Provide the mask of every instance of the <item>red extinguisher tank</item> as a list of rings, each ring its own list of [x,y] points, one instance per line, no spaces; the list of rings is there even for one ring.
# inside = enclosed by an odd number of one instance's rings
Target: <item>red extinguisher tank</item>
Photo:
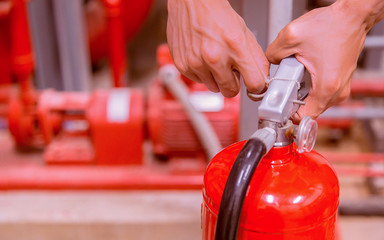
[[[335,223],[339,201],[339,186],[337,176],[328,161],[317,152],[299,153],[294,144],[283,147],[273,147],[266,156],[262,159],[255,172],[250,183],[244,202],[239,225],[237,239],[300,240],[326,240],[335,239]],[[245,142],[239,142],[228,147],[216,155],[209,164],[204,179],[202,215],[203,240],[214,240],[216,223],[220,203],[226,182],[232,166]]]

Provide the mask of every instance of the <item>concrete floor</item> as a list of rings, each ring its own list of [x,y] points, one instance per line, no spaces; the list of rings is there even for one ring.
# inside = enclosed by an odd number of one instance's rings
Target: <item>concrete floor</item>
[[[200,225],[200,206],[202,199],[200,191],[141,191],[115,192],[111,191],[103,192],[94,191],[90,192],[37,192],[13,191],[0,193],[0,240],[62,240],[77,239],[86,240],[111,239],[115,240],[126,239],[145,240],[152,239],[163,240],[161,239],[187,240],[200,239],[201,234]]]
[[[12,191],[0,193],[0,240],[62,240],[77,239],[86,240],[111,239],[115,240],[126,239],[145,240],[152,239],[163,240],[167,239],[178,240],[186,240],[201,239],[200,218],[200,207],[202,199],[200,191],[109,191],[105,192],[95,191],[84,191],[80,192],[66,191],[55,192],[49,191]],[[339,224],[341,231],[344,240],[359,240],[363,239],[384,240],[384,219],[379,217],[340,217]]]

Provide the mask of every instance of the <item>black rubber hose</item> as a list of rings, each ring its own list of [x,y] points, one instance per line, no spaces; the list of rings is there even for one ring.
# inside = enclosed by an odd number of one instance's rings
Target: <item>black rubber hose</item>
[[[249,185],[253,175],[262,158],[266,152],[266,146],[262,141],[256,138],[248,140],[242,148],[233,165],[227,180],[221,201],[217,220],[215,236],[215,240],[236,240],[237,238],[238,229],[245,196]]]

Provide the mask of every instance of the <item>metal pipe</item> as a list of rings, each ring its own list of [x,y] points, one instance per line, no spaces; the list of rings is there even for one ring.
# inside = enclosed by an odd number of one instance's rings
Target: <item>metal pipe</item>
[[[383,118],[384,120],[384,108],[382,107],[369,107],[365,106],[363,107],[332,107],[330,108],[320,115],[319,119],[372,119]]]
[[[57,90],[63,90],[63,81],[60,66],[58,47],[54,17],[52,7],[54,2],[50,0],[34,0],[28,2],[28,13],[33,47],[35,55],[36,69],[34,82],[37,89],[53,88]]]
[[[187,87],[180,79],[180,74],[174,65],[165,65],[160,70],[160,76],[163,82],[168,89],[171,93],[183,106],[202,145],[206,153],[209,160],[213,158],[218,152],[222,150],[222,147],[217,135],[210,123],[205,116],[201,113],[197,111],[191,103],[188,97],[188,91]]]
[[[64,90],[69,91],[89,91],[90,89],[91,69],[89,59],[89,50],[86,41],[84,17],[82,10],[82,0],[56,0],[52,2],[55,16],[60,60]]]
[[[290,22],[292,21],[293,0],[270,0],[269,3],[269,19],[268,30],[269,28],[268,36],[268,40],[269,44],[273,42],[273,41],[277,36],[280,31]]]
[[[364,47],[367,48],[384,48],[384,36],[367,36],[365,42]]]

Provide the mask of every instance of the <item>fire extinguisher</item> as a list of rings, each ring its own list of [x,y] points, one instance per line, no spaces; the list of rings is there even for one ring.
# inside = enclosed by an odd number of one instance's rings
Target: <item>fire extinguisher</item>
[[[259,122],[259,129],[245,142],[236,143],[224,149],[213,158],[208,166],[204,178],[202,213],[202,229],[204,240],[266,239],[271,240],[328,240],[335,239],[335,224],[339,199],[339,186],[336,174],[326,159],[312,149],[315,143],[317,132],[317,123],[309,117],[304,117],[299,126],[293,124],[289,119],[295,113],[310,89],[310,79],[303,65],[292,56],[282,60],[274,76],[270,79],[268,90],[262,95],[250,97],[261,99],[261,103],[258,108]]]

